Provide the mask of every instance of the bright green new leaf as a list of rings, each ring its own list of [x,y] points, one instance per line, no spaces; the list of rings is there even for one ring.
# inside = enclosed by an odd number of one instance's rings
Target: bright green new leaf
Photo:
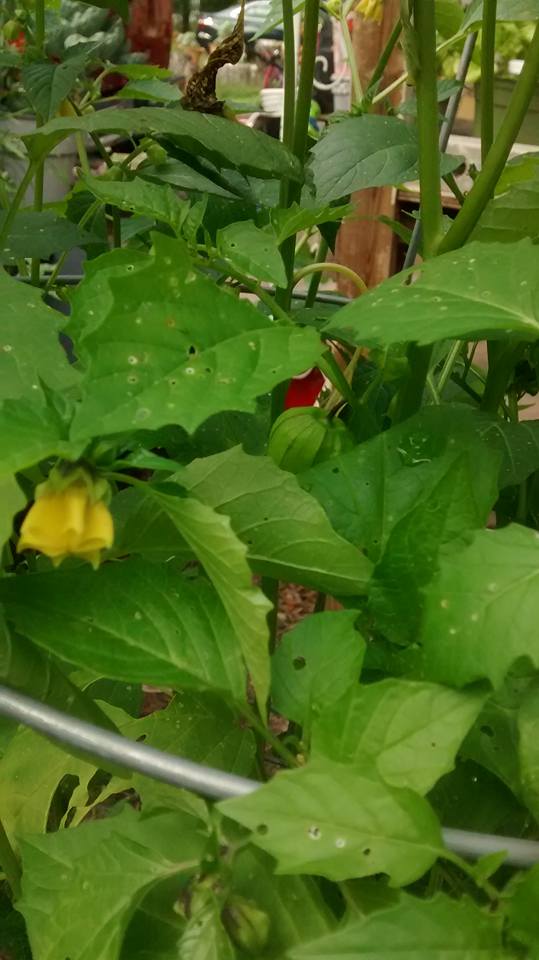
[[[179,102],[181,95],[178,87],[170,83],[165,82],[157,77],[147,78],[133,79],[119,90],[115,92],[115,97],[121,99],[143,100],[147,101],[167,103]]]
[[[370,563],[363,555],[335,533],[319,503],[300,488],[294,476],[278,468],[269,458],[249,456],[238,447],[219,454],[193,461],[178,477],[184,487],[203,502],[229,517],[234,531],[247,546],[249,560],[256,572],[279,579],[305,584],[341,596],[363,594],[371,572]]]
[[[448,38],[454,35],[460,31],[463,18],[463,10],[460,0],[435,0],[436,16],[436,28],[438,33],[444,38]]]
[[[50,120],[56,113],[61,104],[71,92],[79,76],[85,72],[90,59],[87,52],[70,57],[59,63],[55,63],[50,60],[37,60],[26,63],[21,72],[24,88],[35,112],[41,115],[44,121]]]
[[[206,838],[201,822],[185,814],[167,813],[145,819],[127,806],[119,815],[83,825],[77,828],[25,839],[22,845],[23,869],[23,895],[17,906],[25,918],[33,953],[37,960],[65,960],[67,956],[83,960],[117,960],[126,927],[143,893],[165,878],[178,875],[178,893],[181,888],[181,877],[195,873],[204,852]]]
[[[439,894],[431,900],[422,900],[404,894],[398,904],[385,910],[376,911],[363,919],[342,925],[334,932],[293,949],[289,954],[290,960],[338,960],[342,958],[372,960],[393,960],[397,954],[400,960],[488,960],[510,960],[511,954],[503,949],[501,937],[501,920],[466,898],[455,900],[443,894]]]
[[[259,281],[264,281],[274,284],[279,287],[285,287],[287,282],[286,273],[283,261],[276,238],[267,232],[258,228],[250,221],[241,221],[227,226],[217,232],[216,245],[219,256],[230,264],[235,271],[249,276],[253,276]]]
[[[415,128],[399,118],[366,114],[348,118],[331,125],[312,150],[312,173],[316,190],[316,201],[320,204],[326,204],[333,200],[338,200],[356,191],[375,186],[395,185],[405,181],[416,180],[418,176],[418,143]],[[460,165],[461,158],[446,155],[441,157],[442,173],[449,173]]]
[[[277,859],[277,873],[312,873],[337,881],[383,873],[387,873],[393,886],[405,885],[421,877],[443,851],[439,824],[432,810],[425,800],[410,790],[391,787],[382,781],[372,764],[366,763],[361,770],[320,758],[299,769],[279,774],[253,794],[219,803],[222,812],[252,831],[252,841]]]
[[[156,233],[154,253],[135,257],[131,264],[117,254],[103,259],[90,276],[89,289],[95,302],[90,306],[83,281],[74,307],[73,322],[76,350],[87,367],[83,398],[73,421],[73,436],[80,439],[135,429],[155,429],[174,422],[192,433],[206,418],[225,410],[255,411],[255,400],[277,384],[315,364],[323,348],[316,331],[274,323],[248,303],[191,270],[187,250],[181,242]]]
[[[179,108],[141,107],[98,111],[79,117],[58,118],[50,121],[44,126],[23,138],[32,159],[39,159],[65,138],[75,133],[141,133],[153,136],[169,136],[184,149],[205,157],[220,166],[236,168],[259,177],[300,179],[300,168],[297,159],[279,141],[264,134],[220,117]]]
[[[536,864],[527,871],[522,873],[512,897],[508,900],[507,911],[511,935],[527,946],[533,948],[532,957],[536,957],[539,946],[539,914],[537,908],[539,900],[539,864]]]
[[[156,184],[143,180],[139,177],[126,181],[113,181],[95,177],[86,177],[83,182],[87,189],[100,201],[118,207],[123,210],[148,217],[166,223],[178,234],[189,213],[189,204],[185,201],[180,199],[169,185]]]
[[[483,337],[502,338],[512,334],[531,341],[539,337],[539,322],[537,318],[537,305],[539,297],[539,248],[527,238],[517,243],[467,243],[462,249],[444,254],[422,265],[418,281],[407,285],[408,271],[387,280],[340,310],[324,329],[327,336],[340,338],[359,345],[384,346],[407,341],[429,344],[445,338],[479,339]]]
[[[467,549],[453,551],[441,560],[439,576],[426,589],[426,603],[422,635],[425,671],[430,678],[459,686],[487,677],[496,688],[501,685],[511,665],[520,657],[526,657],[539,668],[539,648],[535,626],[539,610],[539,534],[527,528],[512,524],[497,531],[482,530],[476,533]]]
[[[59,217],[49,210],[39,212],[27,211],[18,213],[15,217],[4,246],[0,252],[0,263],[14,263],[17,259],[33,257],[47,259],[53,254],[67,251],[77,246],[83,246],[97,239],[93,235],[64,217]],[[0,216],[0,224],[4,215]]]
[[[269,690],[270,668],[268,646],[269,638],[266,618],[271,605],[260,589],[254,585],[248,564],[246,547],[235,534],[229,519],[198,500],[160,493],[156,490],[155,497],[203,566],[222,602],[251,678],[261,715],[265,715],[265,706]]]
[[[77,382],[77,376],[69,364],[66,355],[59,342],[58,335],[62,325],[62,315],[43,304],[39,290],[8,276],[4,270],[0,270],[0,299],[3,305],[0,321],[0,399],[31,398],[40,391],[40,380],[53,389],[61,389]]]
[[[307,230],[319,224],[339,222],[348,214],[352,213],[354,209],[351,205],[330,206],[326,205],[309,208],[303,207],[294,202],[289,208],[278,208],[270,210],[271,225],[275,233],[278,245],[282,244],[287,238],[299,232]]]
[[[402,679],[387,679],[353,689],[350,694],[320,713],[315,723],[313,733],[313,752],[315,756],[322,754],[334,760],[361,768],[367,758],[374,762],[381,777],[392,786],[409,788],[421,794],[427,794],[438,779],[453,768],[455,757],[463,739],[476,718],[485,700],[486,694],[480,691],[458,691],[439,685]]]
[[[121,563],[105,564],[96,573],[88,567],[20,577],[4,578],[0,583],[0,596],[5,605],[7,616],[21,632],[61,659],[121,680],[214,689],[240,700],[244,697],[245,678],[239,651],[222,605],[210,586],[202,580],[187,580],[174,564],[153,565],[132,558]]]
[[[498,21],[516,21],[523,20],[525,21],[539,19],[539,0],[497,0],[496,17]],[[472,0],[466,12],[461,28],[463,32],[481,23],[483,12],[483,0]]]
[[[203,901],[190,909],[191,913],[179,943],[178,960],[235,960],[236,953],[221,920],[221,913],[222,905],[216,895],[208,888],[203,899],[199,894],[198,899]]]
[[[272,658],[272,702],[276,711],[310,730],[314,718],[322,715],[344,698],[358,682],[366,644],[353,626],[358,613],[352,610],[316,613],[303,620],[285,635]]]

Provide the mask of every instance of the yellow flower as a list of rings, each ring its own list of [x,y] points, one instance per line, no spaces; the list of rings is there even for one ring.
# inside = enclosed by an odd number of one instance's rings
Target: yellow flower
[[[382,22],[383,6],[383,0],[361,0],[356,7],[356,12],[361,14],[365,19],[380,23]]]
[[[97,498],[104,490],[103,483],[94,486],[87,472],[77,467],[72,474],[72,481],[54,474],[43,484],[36,489],[36,500],[22,523],[18,551],[34,549],[50,557],[56,567],[67,556],[71,555],[80,557],[90,562],[95,570],[99,566],[101,551],[112,546],[114,534],[112,516],[103,500]]]

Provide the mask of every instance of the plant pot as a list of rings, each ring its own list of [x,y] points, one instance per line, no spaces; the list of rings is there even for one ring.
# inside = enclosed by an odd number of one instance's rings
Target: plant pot
[[[517,138],[519,143],[534,145],[539,145],[539,85],[538,85],[529,107],[528,112],[521,127]],[[514,89],[516,80],[511,79],[495,78],[494,85],[494,131],[496,135],[504,117]],[[476,110],[474,124],[474,136],[480,136],[481,110],[481,86],[478,82],[475,86]]]
[[[51,153],[45,160],[44,175],[44,202],[48,203],[60,201],[70,189],[74,182],[74,168],[78,161],[78,156],[75,138],[69,137],[56,145]],[[0,130],[6,131],[18,138],[35,130],[35,121],[33,117],[7,117],[0,119]],[[18,184],[22,178],[26,168],[26,161],[1,150],[0,146],[0,165],[8,174],[14,183]],[[34,195],[34,188],[31,184],[25,193],[23,204],[32,204]]]

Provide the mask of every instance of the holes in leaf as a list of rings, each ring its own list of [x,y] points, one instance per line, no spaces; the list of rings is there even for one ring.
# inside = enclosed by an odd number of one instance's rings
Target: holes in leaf
[[[194,355],[197,353],[197,349],[195,345],[191,344],[188,349],[188,354],[190,355]]]
[[[306,659],[302,656],[298,656],[293,659],[292,664],[295,670],[299,671],[305,668],[306,664]]]
[[[212,373],[212,369],[208,367],[206,367],[205,370],[206,373],[210,374]]]
[[[340,471],[339,467],[335,467],[331,469],[333,474],[338,474]]]
[[[256,828],[256,832],[260,835],[265,835],[267,834],[269,829],[267,825],[262,823],[263,824],[259,824]]]
[[[494,729],[489,725],[485,724],[480,727],[480,732],[484,734],[486,736],[492,739],[495,735]]]
[[[371,853],[371,849],[367,847],[362,852],[364,856],[369,856]]]

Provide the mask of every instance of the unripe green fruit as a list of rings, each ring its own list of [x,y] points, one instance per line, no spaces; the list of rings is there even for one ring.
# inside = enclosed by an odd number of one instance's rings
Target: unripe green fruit
[[[277,419],[272,428],[269,439],[268,454],[280,468],[293,473],[299,473],[314,464],[321,462],[349,449],[353,446],[353,439],[343,422],[337,419],[329,419],[325,411],[316,407],[297,407],[286,411]]]
[[[3,27],[3,35],[7,41],[11,41],[17,39],[22,29],[22,24],[19,20],[11,19],[6,22]]]
[[[236,946],[250,955],[258,957],[265,946],[268,938],[270,922],[268,915],[253,902],[237,895],[232,895],[227,902],[222,915],[223,923],[230,937]]]

